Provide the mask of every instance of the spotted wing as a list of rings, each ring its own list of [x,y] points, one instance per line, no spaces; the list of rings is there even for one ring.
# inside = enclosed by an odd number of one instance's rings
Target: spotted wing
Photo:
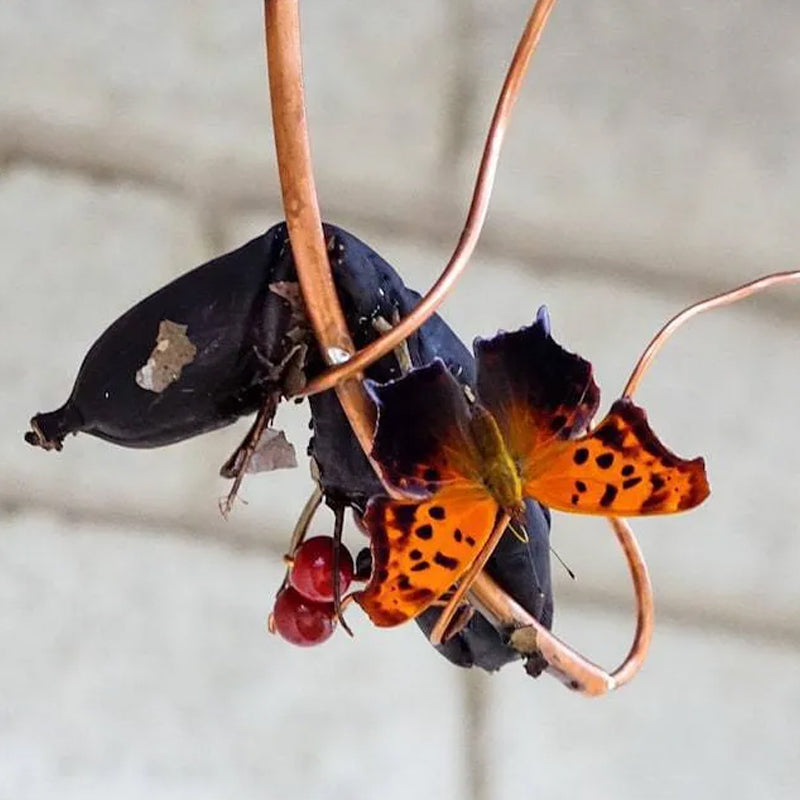
[[[591,363],[561,347],[550,335],[547,315],[539,313],[535,324],[511,333],[502,333],[488,340],[476,340],[475,347],[477,362],[477,393],[480,403],[490,410],[497,421],[511,455],[524,473],[527,460],[540,448],[555,439],[568,439],[579,435],[585,431],[599,404],[599,390],[593,378]]]
[[[624,399],[616,402],[594,432],[574,441],[555,440],[531,455],[523,475],[523,490],[525,494],[554,509],[576,513],[624,516],[667,514],[689,509],[701,503],[710,493],[703,459],[683,460],[663,445],[649,426],[644,410]]]
[[[371,454],[379,466],[385,482],[409,497],[420,498],[429,496],[444,486],[465,482],[472,483],[479,480],[478,460],[469,431],[469,408],[463,389],[447,369],[442,361],[437,359],[428,365],[414,369],[400,379],[383,384],[367,383],[368,389],[378,406],[378,420]]]
[[[353,595],[376,626],[387,627],[397,625],[415,617],[426,609],[464,575],[488,540],[493,529],[498,510],[497,504],[484,490],[446,487],[429,500],[419,503],[396,501],[384,497],[374,498],[369,502],[363,522],[370,535],[373,560],[372,577],[366,589]]]

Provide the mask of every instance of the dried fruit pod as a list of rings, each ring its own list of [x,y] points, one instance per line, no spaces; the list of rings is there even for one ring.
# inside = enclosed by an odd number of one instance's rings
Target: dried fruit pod
[[[84,359],[68,402],[59,410],[34,416],[27,441],[49,449],[59,449],[65,435],[82,431],[129,447],[158,447],[219,428],[259,409],[271,397],[276,403],[298,378],[299,367],[311,378],[323,369],[323,362],[305,329],[301,305],[293,288],[295,272],[285,224],[281,223],[242,247],[190,271],[131,308],[102,334]],[[338,227],[326,225],[324,229],[335,282],[353,339],[359,348],[377,337],[381,327],[406,314],[418,303],[419,295],[406,287],[394,269],[366,244]],[[313,431],[309,449],[319,468],[321,485],[329,502],[363,510],[367,499],[383,489],[356,440],[333,391],[310,397]],[[552,614],[549,562],[549,518],[538,505],[530,503],[527,518],[528,543],[506,534],[486,566],[488,571],[519,603],[549,626]],[[411,365],[422,365],[439,356],[462,384],[475,384],[473,355],[439,316],[434,316],[407,340],[405,355]],[[467,626],[437,650],[455,664],[493,670],[520,657],[482,616],[475,614]],[[183,330],[195,353],[183,342],[179,369],[156,360],[164,320],[178,326],[167,328],[166,339]],[[393,354],[371,365],[367,375],[378,382],[399,376],[400,364]],[[167,383],[157,392],[143,387],[141,370],[149,364]],[[439,615],[434,608],[417,620],[422,629],[429,632]],[[291,354],[308,344],[306,362],[298,364]]]

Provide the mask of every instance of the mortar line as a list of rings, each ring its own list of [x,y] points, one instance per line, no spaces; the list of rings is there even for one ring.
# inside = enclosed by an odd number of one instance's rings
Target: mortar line
[[[476,41],[475,11],[472,2],[461,0],[448,0],[445,13],[449,23],[449,50],[452,54],[453,70],[447,81],[448,91],[441,109],[443,119],[439,158],[441,168],[453,176],[465,156],[468,145],[478,97],[477,78],[475,71],[476,62],[473,51]]]
[[[545,231],[526,228],[521,220],[515,220],[499,229],[489,227],[483,232],[477,258],[516,262],[534,277],[558,276],[622,284],[631,289],[685,301],[688,296],[705,297],[730,287],[731,281],[718,277],[708,277],[708,270],[694,272],[685,268],[671,270],[651,264],[717,264],[724,260],[729,266],[731,260],[722,256],[691,254],[666,254],[656,249],[652,262],[647,263],[639,256],[620,250],[619,255],[610,255],[614,245],[610,241],[598,255],[588,255],[581,250],[571,251],[568,241],[552,237]],[[127,182],[175,195],[202,212],[210,211],[226,219],[277,208],[277,194],[233,191],[224,187],[215,198],[204,197],[198,188],[171,178],[165,179],[160,170],[142,166],[130,169],[98,164],[94,168],[85,158],[73,164],[70,159],[14,150],[4,163],[5,173],[17,166],[33,166],[81,176],[98,183]],[[325,217],[331,221],[344,216],[350,227],[362,227],[373,233],[399,240],[409,239],[428,246],[445,249],[453,245],[452,236],[458,225],[458,202],[438,200],[435,215],[422,203],[402,205],[399,198],[370,202],[375,193],[365,188],[357,193],[362,199],[357,208],[348,205],[348,193],[334,194],[326,204],[330,212]],[[747,303],[741,306],[743,312],[769,316],[783,322],[795,322],[797,317],[797,303],[792,293],[766,293],[757,304]],[[523,265],[534,261],[537,266],[528,268]],[[793,268],[793,261],[781,268]]]
[[[21,516],[27,513],[44,513],[77,526],[84,524],[93,527],[142,528],[158,534],[163,534],[224,547],[243,553],[254,553],[279,560],[283,558],[285,545],[265,536],[263,526],[230,525],[220,519],[219,525],[213,525],[202,519],[163,515],[71,507],[38,499],[34,504],[0,493],[0,520]],[[731,617],[717,611],[658,601],[658,589],[656,585],[657,620],[698,631],[733,634],[745,637],[752,641],[794,649],[800,648],[800,629],[791,621],[777,623],[755,617]],[[615,596],[601,590],[575,587],[569,595],[557,598],[557,606],[579,610],[630,613],[630,599]]]
[[[480,670],[473,669],[463,670],[460,677],[465,723],[463,734],[464,738],[466,763],[465,772],[468,783],[467,790],[467,800],[491,800],[490,782],[491,778],[487,757],[486,734],[488,722],[488,705],[483,683],[486,677]]]

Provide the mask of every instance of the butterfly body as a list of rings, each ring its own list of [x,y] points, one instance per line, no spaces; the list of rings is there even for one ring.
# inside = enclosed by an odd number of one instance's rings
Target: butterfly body
[[[481,482],[500,508],[514,514],[519,513],[523,507],[522,482],[519,469],[507,447],[497,422],[491,412],[479,403],[474,403],[471,408],[469,431],[475,446],[476,461]]]
[[[500,511],[517,517],[527,497],[556,510],[595,515],[632,516],[672,513],[697,506],[709,494],[703,459],[684,460],[667,449],[650,428],[644,411],[625,398],[618,400],[592,432],[587,429],[600,401],[590,363],[558,346],[541,320],[529,327],[476,342],[477,373],[476,400],[469,399],[441,360],[413,370],[401,379],[369,387],[379,409],[372,454],[386,483],[408,499],[376,497],[369,501],[363,522],[371,537],[373,572],[368,586],[353,596],[377,626],[396,625],[419,614],[455,585],[486,553]]]

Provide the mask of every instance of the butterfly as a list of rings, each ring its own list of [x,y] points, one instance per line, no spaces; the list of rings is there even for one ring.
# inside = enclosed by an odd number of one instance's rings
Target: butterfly
[[[589,426],[601,399],[589,362],[561,347],[551,336],[546,311],[539,314],[533,325],[474,342],[477,372],[475,397],[461,386],[440,359],[414,369],[399,379],[383,384],[367,384],[379,412],[371,454],[385,483],[401,499],[379,496],[369,499],[362,522],[369,534],[373,565],[369,584],[353,596],[377,626],[395,626],[418,615],[449,590],[468,571],[488,541],[500,512],[522,520],[525,498],[531,498],[552,509],[574,513],[624,517],[673,513],[697,506],[710,494],[703,459],[684,460],[665,448],[650,427],[644,410],[625,398],[616,401],[602,421],[590,432]]]

